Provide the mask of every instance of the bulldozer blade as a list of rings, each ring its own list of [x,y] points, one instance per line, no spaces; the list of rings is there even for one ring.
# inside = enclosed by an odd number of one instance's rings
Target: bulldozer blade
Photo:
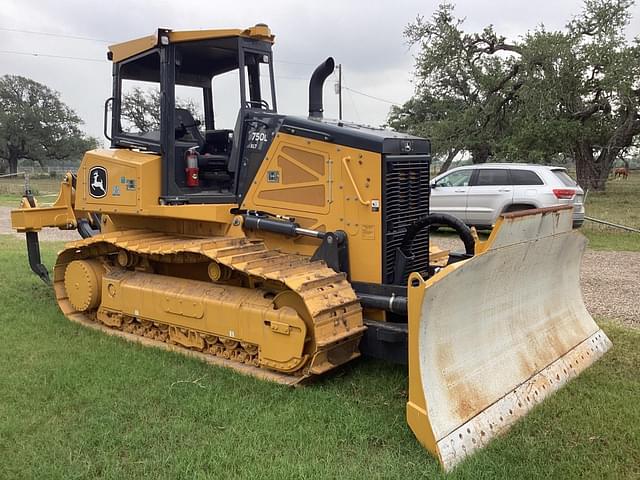
[[[572,230],[572,207],[554,207],[503,215],[488,240],[477,244],[477,254],[473,258],[447,266],[426,281],[416,272],[409,277],[409,399],[407,405],[407,421],[420,443],[438,459],[445,470],[449,470],[467,456],[507,430],[537,404],[593,363],[610,348],[611,342],[590,316],[583,302],[579,281],[580,262],[587,240],[578,232]]]

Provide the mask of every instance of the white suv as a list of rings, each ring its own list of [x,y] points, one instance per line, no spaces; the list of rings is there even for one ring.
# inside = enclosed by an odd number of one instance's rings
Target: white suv
[[[574,204],[573,227],[580,227],[584,220],[584,192],[568,174],[565,168],[532,164],[502,163],[490,163],[457,167],[435,177],[431,182],[430,213],[446,213],[456,216],[469,225],[485,228],[493,226],[501,213],[566,204]]]

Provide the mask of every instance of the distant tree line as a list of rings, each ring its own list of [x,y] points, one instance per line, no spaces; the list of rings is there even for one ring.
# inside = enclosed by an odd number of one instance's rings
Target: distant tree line
[[[16,75],[5,75],[0,78],[0,172],[16,173],[19,159],[27,159],[45,166],[81,158],[84,152],[97,146],[98,140],[83,133],[80,128],[83,123],[77,114],[60,99],[59,93],[42,84],[28,78]]]
[[[469,152],[474,164],[492,160],[546,162],[561,158],[575,161],[578,183],[587,188],[604,191],[607,178],[615,162],[636,145],[640,131],[640,38],[630,42],[625,38],[625,29],[629,23],[632,0],[585,0],[582,11],[560,31],[549,31],[542,25],[524,33],[517,41],[510,41],[495,31],[491,25],[476,33],[464,32],[462,19],[456,17],[452,3],[442,3],[430,18],[419,17],[405,29],[405,39],[418,47],[415,70],[416,88],[414,96],[402,106],[392,108],[388,124],[395,129],[411,132],[432,139],[434,154],[443,160],[443,171],[460,152]]]

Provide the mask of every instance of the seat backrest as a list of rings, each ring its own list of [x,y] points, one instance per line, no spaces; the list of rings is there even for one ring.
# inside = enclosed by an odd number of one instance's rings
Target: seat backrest
[[[198,128],[198,126],[192,114],[188,109],[180,108],[175,108],[175,124],[176,132],[178,132],[178,129],[183,129],[197,142],[200,147],[205,143],[205,140]]]
[[[205,132],[205,144],[201,150],[204,153],[223,153],[227,154],[231,151],[232,142],[231,137],[233,133],[233,130],[224,129],[226,130],[209,130]]]

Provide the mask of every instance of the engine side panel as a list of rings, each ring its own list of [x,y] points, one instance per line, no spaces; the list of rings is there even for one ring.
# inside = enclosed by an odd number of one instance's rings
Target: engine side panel
[[[241,205],[242,209],[259,210],[293,216],[302,227],[324,231],[344,230],[348,234],[351,280],[381,283],[382,262],[381,154],[337,145],[324,141],[311,139],[280,132],[276,136],[253,183]],[[309,255],[314,252],[318,244],[317,240],[305,238],[295,239],[260,233],[269,247]]]

